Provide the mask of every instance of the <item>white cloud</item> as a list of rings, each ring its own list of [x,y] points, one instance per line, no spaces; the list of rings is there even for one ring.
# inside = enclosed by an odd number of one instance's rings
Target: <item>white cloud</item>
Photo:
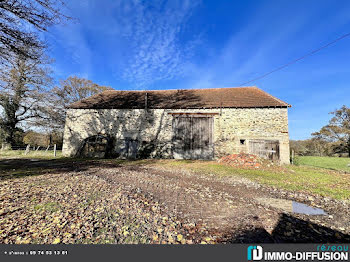
[[[126,25],[123,33],[130,44],[129,48],[131,52],[122,73],[122,78],[130,82],[137,88],[144,88],[158,81],[167,80],[182,77],[186,73],[185,68],[191,57],[192,51],[199,42],[199,38],[195,36],[193,39],[180,41],[180,37],[188,19],[197,4],[195,1],[179,1],[157,2],[156,4],[147,6],[138,1],[124,2],[122,9],[125,13],[121,15],[127,20],[122,19],[122,23]]]
[[[96,74],[96,66],[99,66],[98,71],[103,66],[106,72],[111,71],[116,80],[126,82],[129,88],[144,89],[159,81],[175,79],[182,79],[188,72],[194,51],[200,43],[200,36],[189,34],[188,20],[199,4],[199,0],[171,0],[167,1],[159,0],[150,1],[132,0],[117,0],[106,3],[95,0],[69,1],[70,16],[77,18],[77,21],[56,27],[51,42],[57,41],[59,45],[55,45],[63,48],[62,53],[66,58],[60,56],[59,61],[71,61],[73,62],[61,70],[69,75],[71,71],[79,71],[84,75],[93,78]]]

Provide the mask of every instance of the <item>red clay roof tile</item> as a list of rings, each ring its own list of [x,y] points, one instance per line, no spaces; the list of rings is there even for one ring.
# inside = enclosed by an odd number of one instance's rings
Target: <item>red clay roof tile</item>
[[[164,90],[142,91],[126,91],[108,90],[101,93],[71,104],[68,108],[75,109],[144,109],[146,106],[150,109],[178,109],[211,108],[248,108],[271,107],[290,107],[290,105],[278,99],[256,87],[237,87],[233,88],[199,89],[177,90]]]

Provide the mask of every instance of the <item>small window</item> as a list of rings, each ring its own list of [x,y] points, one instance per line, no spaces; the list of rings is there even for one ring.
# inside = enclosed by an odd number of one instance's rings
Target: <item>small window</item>
[[[244,139],[240,139],[240,143],[241,145],[245,145],[246,144],[246,140]]]

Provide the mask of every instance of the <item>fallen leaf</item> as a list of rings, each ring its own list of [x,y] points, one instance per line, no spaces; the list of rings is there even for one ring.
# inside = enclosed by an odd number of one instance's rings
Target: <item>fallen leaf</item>
[[[61,239],[60,238],[56,238],[52,243],[53,244],[57,244],[61,242]]]

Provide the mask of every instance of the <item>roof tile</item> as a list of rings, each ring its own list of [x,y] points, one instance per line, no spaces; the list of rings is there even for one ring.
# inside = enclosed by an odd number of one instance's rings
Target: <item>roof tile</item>
[[[126,91],[108,90],[98,94],[71,104],[68,108],[75,109],[144,109],[147,103],[147,108],[152,109],[173,109],[218,108],[242,108],[275,107],[290,107],[290,105],[278,99],[256,87],[237,87],[233,88],[199,89],[175,90],[132,91]]]

